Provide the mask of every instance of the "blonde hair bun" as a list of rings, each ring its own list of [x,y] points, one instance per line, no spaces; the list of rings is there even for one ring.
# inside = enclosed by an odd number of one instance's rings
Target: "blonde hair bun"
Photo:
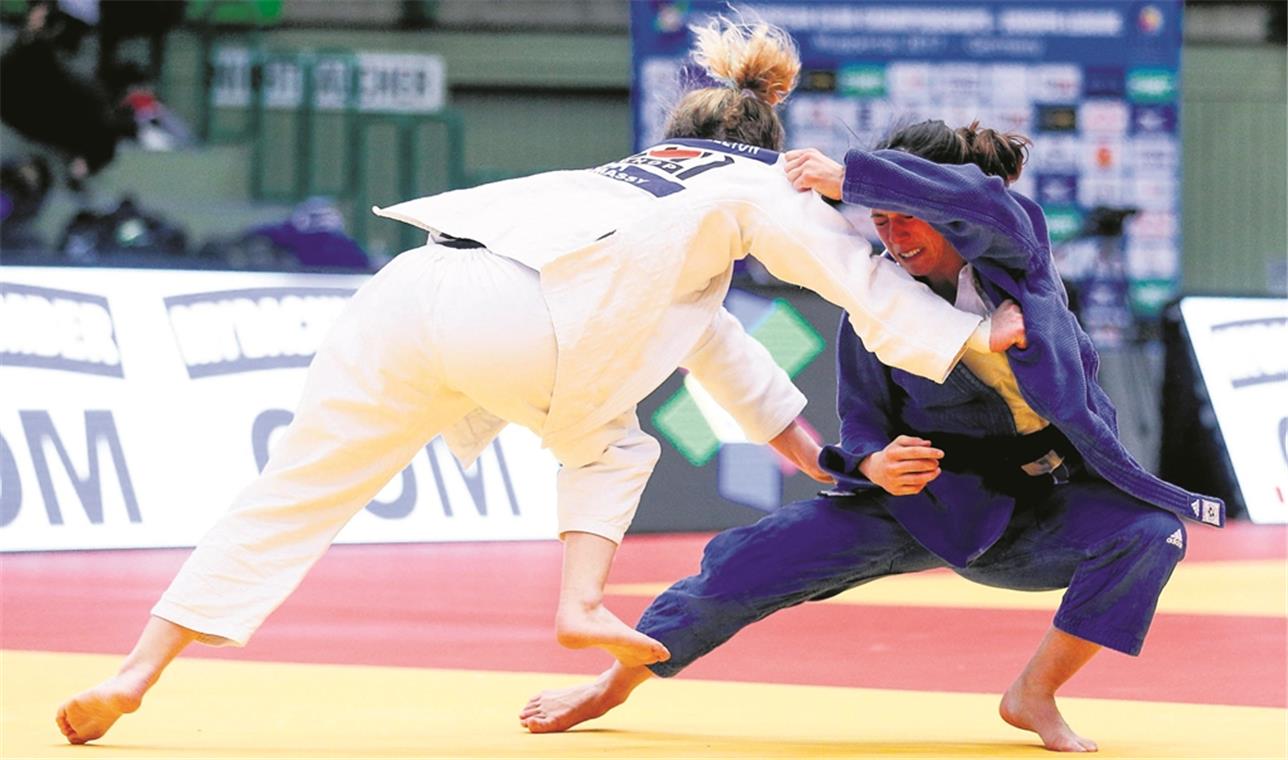
[[[705,25],[690,27],[696,38],[693,60],[715,79],[723,80],[735,89],[749,91],[772,107],[780,103],[794,90],[801,65],[795,43],[785,31],[766,23],[738,23],[718,16]]]

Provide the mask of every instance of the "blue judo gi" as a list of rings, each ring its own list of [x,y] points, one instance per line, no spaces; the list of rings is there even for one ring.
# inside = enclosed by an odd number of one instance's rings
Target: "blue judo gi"
[[[1063,286],[1053,266],[1041,208],[972,165],[941,165],[897,151],[851,152],[846,158],[844,201],[916,216],[933,224],[973,267],[982,289],[994,305],[1011,297],[1024,311],[1029,347],[1007,352],[1023,399],[1052,425],[1037,433],[1018,435],[1012,412],[1000,395],[960,363],[942,385],[881,365],[842,320],[838,343],[838,410],[841,420],[841,443],[824,449],[819,463],[838,479],[838,488],[815,499],[789,504],[755,523],[720,533],[706,546],[700,573],[675,584],[649,605],[636,628],[669,647],[671,660],[649,666],[660,677],[673,675],[747,625],[785,607],[830,596],[880,577],[945,566],[979,583],[1021,590],[1067,589],[1054,620],[1055,628],[1127,654],[1139,654],[1161,591],[1184,552],[1187,537],[1179,516],[1218,526],[1224,524],[1224,506],[1218,499],[1185,491],[1146,472],[1117,440],[1114,407],[1096,381],[1098,356],[1068,307]],[[857,464],[901,434],[919,435],[945,451],[940,475],[916,495],[892,496],[866,479]],[[1051,453],[1063,461],[1054,471],[1032,476],[1023,467]]]

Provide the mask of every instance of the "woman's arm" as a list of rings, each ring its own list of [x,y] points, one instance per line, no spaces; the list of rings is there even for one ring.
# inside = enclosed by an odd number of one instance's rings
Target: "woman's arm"
[[[796,419],[807,401],[763,345],[745,332],[738,320],[722,308],[704,337],[682,364],[720,406],[733,417],[750,442],[767,443],[811,478],[826,483],[834,482],[818,465],[819,445]]]
[[[753,198],[728,207],[738,215],[747,249],[777,278],[809,289],[849,312],[852,325],[866,346],[888,364],[942,383],[967,346],[988,352],[990,322],[958,310],[912,278],[892,262],[870,255],[870,246],[855,233],[843,217],[811,194],[796,192],[784,176],[756,185]]]
[[[986,259],[1015,270],[1027,270],[1033,257],[1047,255],[1045,235],[1038,232],[1028,210],[1009,192],[1001,178],[986,176],[977,166],[938,164],[901,151],[849,151],[843,166],[813,149],[787,152],[786,163],[789,178],[798,189],[812,189],[834,199],[915,216],[933,224],[969,262]]]
[[[731,416],[751,443],[766,444],[788,428],[805,407],[806,399],[764,346],[745,332],[736,318],[725,309],[720,310],[699,343],[681,363],[714,401]]]
[[[770,446],[797,468],[816,481],[827,484],[835,483],[835,478],[822,469],[819,462],[822,447],[799,420],[794,420],[785,430],[769,441]]]

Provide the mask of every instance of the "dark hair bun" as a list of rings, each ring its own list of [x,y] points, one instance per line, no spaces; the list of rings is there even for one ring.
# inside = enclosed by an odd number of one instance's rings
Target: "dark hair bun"
[[[937,163],[950,164],[974,164],[987,174],[1003,178],[1009,183],[1018,178],[1028,157],[1028,149],[1033,142],[1019,133],[1002,132],[980,127],[978,120],[968,126],[953,130],[940,120],[932,120],[899,127],[883,140],[876,148],[901,150]]]
[[[968,126],[957,129],[956,134],[963,143],[970,162],[975,164],[988,174],[1002,177],[1010,181],[1018,178],[1027,159],[1029,146],[1033,143],[1027,137],[1014,133],[1001,133],[989,128],[980,128],[978,120]]]

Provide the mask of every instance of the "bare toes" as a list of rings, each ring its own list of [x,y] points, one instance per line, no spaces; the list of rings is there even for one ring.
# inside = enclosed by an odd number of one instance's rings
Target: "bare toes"
[[[78,743],[78,738],[74,729],[73,729],[64,712],[60,712],[57,717],[56,721],[61,732],[71,743]]]

